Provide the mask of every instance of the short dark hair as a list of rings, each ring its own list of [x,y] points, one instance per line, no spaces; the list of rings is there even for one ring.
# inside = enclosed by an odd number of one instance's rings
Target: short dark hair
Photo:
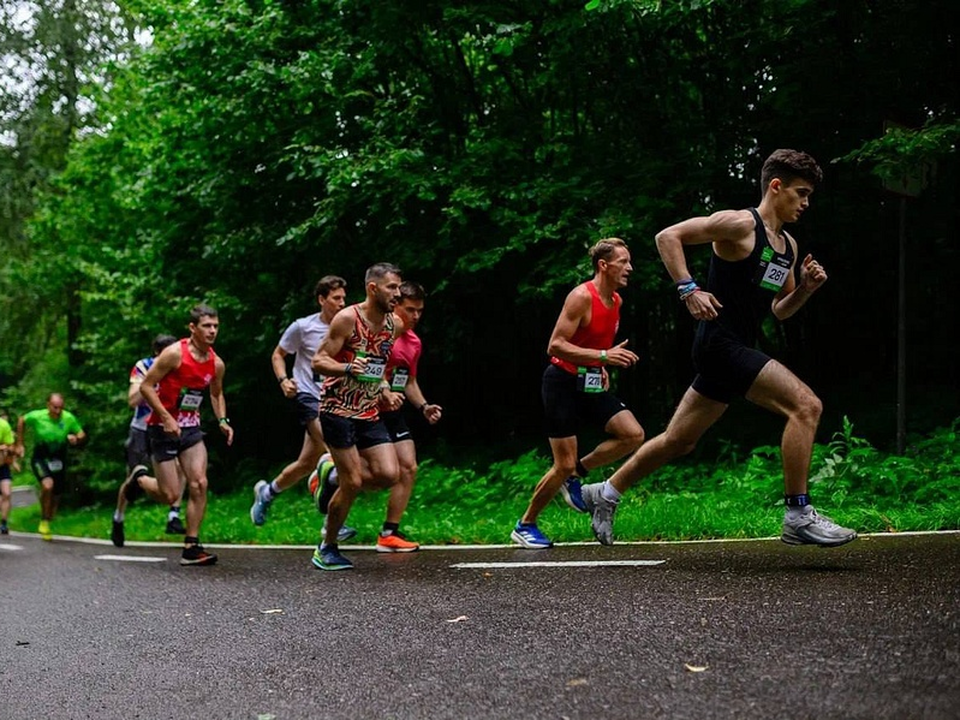
[[[624,240],[615,237],[598,240],[588,251],[594,272],[598,271],[600,259],[609,261],[618,247],[626,248],[627,246]]]
[[[158,334],[154,339],[152,343],[152,350],[154,355],[159,355],[161,351],[170,345],[176,342],[178,340],[175,336],[167,334]]]
[[[218,318],[218,313],[216,309],[211,306],[204,304],[198,304],[191,309],[190,314],[190,323],[195,324],[199,322],[203,316]]]
[[[401,283],[399,290],[401,298],[401,302],[408,299],[416,301],[424,301],[426,293],[424,287],[419,283],[411,281],[405,281]]]
[[[774,178],[778,178],[788,185],[797,179],[802,179],[815,186],[821,182],[823,178],[822,170],[814,158],[805,152],[789,149],[777,149],[765,160],[761,173],[761,180],[762,192],[766,192],[767,187]]]
[[[342,288],[346,288],[347,282],[341,277],[332,275],[328,275],[321,278],[316,285],[314,293],[315,298],[321,296],[326,298],[331,291]]]
[[[389,274],[394,274],[398,276],[402,275],[401,270],[396,266],[390,263],[382,262],[372,265],[367,269],[365,274],[364,283],[375,282],[380,280]]]

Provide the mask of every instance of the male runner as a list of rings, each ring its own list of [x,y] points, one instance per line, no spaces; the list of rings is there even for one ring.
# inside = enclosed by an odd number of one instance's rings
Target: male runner
[[[40,486],[41,519],[38,530],[43,540],[53,540],[50,524],[54,517],[65,480],[67,448],[82,445],[87,436],[76,417],[64,408],[64,397],[58,393],[53,393],[48,396],[46,408],[31,411],[19,417],[17,425],[15,454],[24,457],[25,430],[31,429],[36,441],[31,460],[31,466]]]
[[[626,348],[627,341],[614,345],[622,302],[617,290],[626,286],[632,269],[630,253],[624,241],[616,237],[598,241],[589,251],[595,275],[592,279],[576,287],[568,294],[548,344],[550,362],[542,377],[542,393],[553,464],[536,486],[528,508],[511,533],[511,539],[526,549],[549,549],[553,544],[539,529],[536,523],[538,516],[559,490],[570,506],[583,513],[586,509],[580,496],[580,480],[591,470],[613,462],[634,450],[643,442],[644,432],[632,412],[609,391],[608,365],[623,368],[632,367],[639,357]],[[601,428],[610,436],[582,458],[578,457],[577,432],[583,420]]]
[[[795,240],[782,229],[784,224],[797,221],[808,206],[815,187],[822,179],[822,170],[807,153],[781,149],[768,156],[761,171],[762,199],[757,209],[719,211],[707,217],[693,217],[662,230],[656,237],[658,251],[689,313],[699,321],[692,351],[697,374],[663,433],[645,444],[605,482],[582,487],[582,497],[592,514],[592,529],[602,544],[613,544],[613,519],[621,494],[636,482],[668,462],[691,451],[705,431],[719,419],[736,395],[786,418],[781,446],[786,508],[781,539],[790,544],[841,545],[857,538],[856,531],[841,527],[815,511],[808,496],[808,473],[815,433],[822,410],[821,402],[811,389],[784,366],[754,348],[762,320],[769,308],[779,321],[791,317],[828,278],[824,270],[808,253],[800,264],[798,283],[793,270],[798,256]],[[699,288],[687,269],[685,247],[712,243],[712,253],[705,291]]]
[[[320,405],[320,423],[339,475],[339,485],[329,503],[324,538],[314,553],[312,561],[316,567],[326,570],[352,569],[352,562],[341,554],[337,544],[338,534],[364,481],[362,463],[369,464],[369,487],[390,488],[399,480],[399,465],[396,451],[379,413],[382,391],[388,387],[385,377],[387,361],[398,330],[392,311],[400,298],[401,271],[389,263],[378,263],[367,269],[365,276],[366,299],[361,303],[349,306],[336,315],[312,362],[314,370],[324,376]],[[387,409],[396,409],[392,403]]]
[[[419,544],[409,540],[398,529],[414,487],[418,470],[415,444],[402,410],[384,410],[403,404],[404,397],[421,413],[428,423],[434,424],[440,420],[442,413],[441,406],[427,402],[419,386],[417,368],[422,349],[421,341],[414,331],[422,315],[426,293],[420,284],[405,280],[400,286],[400,301],[393,310],[404,329],[392,346],[385,373],[389,388],[383,390],[380,416],[386,426],[395,449],[400,467],[399,481],[391,487],[385,521],[377,540],[376,548],[378,552],[411,552],[419,549]],[[324,455],[320,462],[318,487],[315,493],[315,501],[320,511],[326,514],[329,502],[339,482],[337,470],[329,455]],[[367,483],[369,470],[364,464],[363,483]]]
[[[5,411],[0,414],[0,534],[5,535],[9,534],[8,521],[11,504],[12,481],[11,464],[14,458],[15,440],[13,431],[9,423],[7,415]]]
[[[250,511],[251,522],[259,526],[264,524],[269,506],[278,494],[291,487],[317,467],[321,455],[326,449],[318,417],[318,409],[320,397],[319,378],[315,373],[311,364],[317,349],[325,336],[334,317],[345,306],[346,282],[342,277],[328,275],[319,280],[314,293],[321,311],[296,320],[286,329],[271,356],[272,367],[282,393],[288,398],[296,399],[301,424],[304,429],[303,444],[298,458],[287,466],[270,482],[259,480],[254,487],[254,502]],[[287,354],[295,354],[292,378],[287,375],[286,358]],[[349,537],[341,536],[341,540],[349,539]]]
[[[151,412],[150,408],[143,399],[139,389],[144,376],[162,350],[178,340],[172,335],[160,334],[152,342],[152,356],[139,359],[129,373],[128,404],[134,411],[129,427],[128,436],[125,446],[126,454],[127,476],[118,491],[117,502],[112,522],[111,539],[115,547],[123,547],[125,542],[124,522],[126,506],[145,493],[153,499],[162,500],[156,478],[149,475],[150,450],[147,435],[147,419]],[[180,494],[176,502],[169,507],[166,529],[167,534],[185,534],[185,529],[180,518],[180,503],[183,495],[184,483],[182,472],[178,472],[180,483]]]
[[[169,505],[179,497],[178,459],[186,479],[188,494],[186,533],[180,565],[210,565],[216,562],[217,556],[204,550],[199,540],[199,532],[205,512],[207,497],[207,452],[200,426],[200,408],[204,389],[208,387],[212,407],[228,446],[232,444],[234,432],[226,413],[226,403],[223,393],[224,361],[212,350],[219,328],[218,312],[213,308],[202,304],[194,307],[190,312],[189,336],[171,345],[161,352],[142,380],[140,392],[152,411],[148,419],[148,438],[159,490]]]

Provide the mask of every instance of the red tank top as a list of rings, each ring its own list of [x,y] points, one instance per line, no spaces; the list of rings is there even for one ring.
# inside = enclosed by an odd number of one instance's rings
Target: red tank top
[[[582,348],[601,349],[608,349],[612,346],[619,326],[620,308],[622,301],[618,293],[614,292],[613,297],[613,308],[607,308],[600,297],[598,289],[593,281],[588,281],[582,284],[587,287],[592,299],[590,321],[587,325],[578,327],[570,340],[572,344]],[[577,373],[577,366],[551,355],[550,362],[573,375]],[[598,367],[602,365],[599,359],[584,364],[588,366]]]
[[[200,414],[199,410],[202,399],[202,391],[209,386],[215,375],[215,363],[216,355],[211,346],[207,361],[197,362],[191,354],[188,345],[188,339],[180,339],[181,362],[178,367],[161,379],[157,391],[160,402],[177,420],[178,427],[195,427],[200,425]],[[156,413],[151,413],[147,424],[160,425],[161,421]]]

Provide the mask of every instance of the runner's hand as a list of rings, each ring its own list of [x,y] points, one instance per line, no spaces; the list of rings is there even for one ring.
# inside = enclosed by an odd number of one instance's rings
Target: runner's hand
[[[441,419],[442,413],[442,407],[438,405],[428,403],[423,409],[423,414],[428,423],[432,425],[437,423]]]
[[[814,260],[811,254],[807,254],[803,261],[801,266],[800,281],[799,286],[808,292],[812,292],[818,289],[827,279],[827,274],[820,264]]]
[[[723,306],[713,294],[702,290],[698,290],[683,300],[692,317],[698,320],[713,320],[717,318],[718,312]]]
[[[625,348],[630,340],[625,340],[607,350],[607,364],[619,367],[630,367],[637,363],[640,358],[634,352]]]
[[[295,379],[287,378],[280,383],[280,388],[284,396],[291,399],[297,396],[298,386]]]
[[[219,426],[221,430],[224,434],[226,438],[226,442],[227,446],[231,446],[233,441],[234,434],[234,430],[228,422],[222,422]]]

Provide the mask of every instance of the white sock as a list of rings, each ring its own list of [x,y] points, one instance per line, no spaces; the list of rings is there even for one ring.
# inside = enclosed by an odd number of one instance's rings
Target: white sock
[[[338,487],[338,472],[335,466],[331,471],[328,476],[328,481],[330,485]]]
[[[113,516],[114,521],[122,523],[123,521],[124,523],[124,513],[116,510]]]
[[[612,503],[619,503],[622,494],[616,490],[610,483],[609,481],[604,481],[601,487],[600,494],[604,499]]]

